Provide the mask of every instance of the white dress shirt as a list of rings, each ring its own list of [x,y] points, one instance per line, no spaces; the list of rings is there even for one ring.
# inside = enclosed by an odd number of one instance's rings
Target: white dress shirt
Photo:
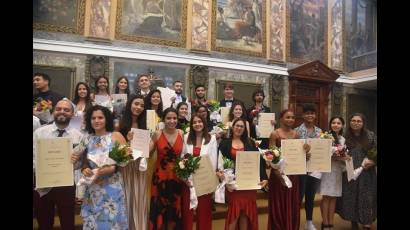
[[[33,115],[33,133],[37,128],[41,127],[40,119]]]
[[[33,136],[33,173],[35,172],[36,158],[36,144],[38,139],[45,138],[57,138],[59,131],[58,133],[58,128],[55,123],[51,123],[53,124],[43,126],[34,131]],[[62,137],[68,137],[72,138],[72,141],[73,145],[79,144],[82,137],[82,133],[79,131],[68,126],[69,127],[66,127]],[[42,188],[40,189],[35,189],[39,192],[40,196],[43,196],[49,192],[52,188]],[[81,165],[80,165],[81,160],[80,160],[74,164],[74,169],[78,169]]]

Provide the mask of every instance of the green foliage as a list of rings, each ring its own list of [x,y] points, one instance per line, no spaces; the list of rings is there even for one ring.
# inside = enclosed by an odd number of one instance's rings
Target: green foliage
[[[176,160],[175,166],[174,167],[174,171],[179,178],[183,180],[187,180],[190,175],[195,172],[195,170],[199,168],[199,162],[201,159],[201,157],[195,157],[194,158],[192,154],[186,153],[183,158],[179,157]]]
[[[109,157],[114,160],[117,164],[124,164],[133,159],[133,158],[129,151],[129,146],[127,145],[121,145],[116,141],[112,149],[109,153]]]

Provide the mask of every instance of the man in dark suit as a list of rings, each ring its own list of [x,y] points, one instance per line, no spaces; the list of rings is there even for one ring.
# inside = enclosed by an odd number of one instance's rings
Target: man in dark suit
[[[257,139],[262,140],[260,147],[263,149],[267,149],[269,144],[269,139],[267,138],[258,138],[256,134],[257,117],[258,113],[270,113],[270,108],[263,104],[263,103],[265,96],[264,92],[262,89],[258,89],[253,92],[252,97],[253,102],[254,100],[254,105],[250,107],[247,109],[247,113],[250,125],[250,136],[253,138]]]
[[[135,91],[135,94],[138,95],[147,96],[151,89],[151,83],[148,74],[140,74],[137,81],[138,83],[138,87]]]
[[[173,83],[173,85],[176,95],[176,97],[172,97],[171,99],[172,103],[171,106],[175,108],[176,108],[179,103],[182,102],[186,102],[187,98],[186,97],[182,95],[183,87],[183,85],[181,81],[177,80]]]
[[[234,98],[234,89],[232,83],[228,82],[223,85],[224,91],[224,100],[223,98],[220,102],[220,106],[223,107],[231,107],[233,103],[240,103],[244,104],[243,102],[239,100]]]

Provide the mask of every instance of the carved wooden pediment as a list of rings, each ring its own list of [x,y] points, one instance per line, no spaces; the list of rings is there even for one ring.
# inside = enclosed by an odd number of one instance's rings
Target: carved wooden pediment
[[[331,69],[321,62],[317,60],[318,61],[313,61],[302,65],[297,67],[290,70],[288,70],[289,76],[290,79],[294,79],[307,80],[324,82],[329,83],[335,82],[339,75]]]

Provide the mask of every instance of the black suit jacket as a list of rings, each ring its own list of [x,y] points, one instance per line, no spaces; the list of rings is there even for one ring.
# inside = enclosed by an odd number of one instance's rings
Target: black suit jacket
[[[233,160],[231,153],[232,143],[232,139],[224,139],[219,143],[218,153],[219,155],[219,151],[221,152],[224,157]],[[267,180],[268,178],[266,172],[266,165],[265,161],[261,155],[260,157],[260,180]],[[258,151],[258,150],[255,145],[255,143],[251,140],[250,139],[248,143],[244,143],[244,151]]]
[[[250,136],[253,138],[257,138],[256,136],[256,128],[254,124],[253,123],[253,118],[254,118],[251,113],[255,108],[255,105],[254,105],[247,109],[247,115],[250,126]],[[269,147],[269,138],[259,138],[258,139],[263,141],[261,143],[259,148],[266,149]],[[267,113],[271,113],[270,108],[264,105],[262,105],[262,110],[261,112]]]
[[[223,99],[221,100],[220,101],[220,106],[222,107],[226,107],[226,101],[227,100]],[[245,104],[242,102],[243,101],[233,98],[233,100],[232,104],[239,103]]]

